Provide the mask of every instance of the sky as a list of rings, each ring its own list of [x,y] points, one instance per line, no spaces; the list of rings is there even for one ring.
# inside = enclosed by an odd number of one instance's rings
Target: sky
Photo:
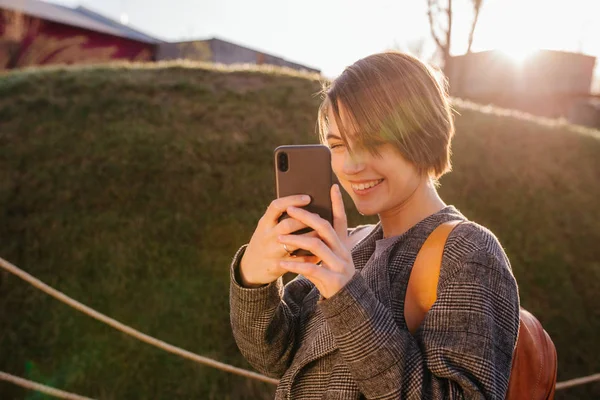
[[[103,0],[48,0],[52,2],[73,7],[82,5],[164,40],[175,41],[216,37],[282,57],[321,70],[324,75],[332,78],[340,74],[346,66],[367,55],[392,48],[405,49],[412,44],[424,40],[425,56],[431,54],[435,47],[431,38],[426,12],[426,0],[294,0]],[[484,0],[473,45],[473,51],[500,49],[516,55],[524,55],[535,48],[544,48],[580,52],[598,57],[597,71],[600,71],[600,0],[575,0],[563,1],[533,0]],[[465,52],[472,13],[469,0],[454,0],[455,16],[451,54],[461,54]]]

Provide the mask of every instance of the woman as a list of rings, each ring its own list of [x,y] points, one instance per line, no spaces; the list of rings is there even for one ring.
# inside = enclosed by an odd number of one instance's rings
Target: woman
[[[322,399],[413,399],[472,398],[503,399],[507,389],[519,322],[519,302],[517,286],[508,260],[498,240],[488,229],[467,220],[455,207],[446,205],[436,191],[437,178],[450,170],[450,142],[454,133],[453,118],[446,90],[429,67],[413,57],[395,52],[387,52],[363,58],[348,68],[327,88],[318,116],[321,141],[332,149],[332,169],[362,215],[379,215],[379,224],[348,229],[340,188],[335,184],[331,191],[334,225],[300,208],[308,203],[300,195],[273,200],[258,225],[249,243],[238,250],[231,267],[231,320],[235,339],[243,355],[258,371],[280,379],[275,398]],[[451,232],[444,249],[436,302],[414,335],[408,330],[404,315],[404,299],[411,269],[421,245],[438,225],[453,220],[464,221]],[[313,257],[292,257],[288,254],[298,248],[311,250]],[[281,275],[288,271],[300,274],[283,288]],[[307,225],[315,230],[312,234],[291,235]],[[286,210],[291,217],[278,223],[278,217]]]

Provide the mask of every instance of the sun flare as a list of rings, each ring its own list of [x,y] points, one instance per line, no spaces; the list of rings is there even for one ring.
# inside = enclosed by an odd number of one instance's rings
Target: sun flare
[[[533,47],[527,46],[521,46],[523,47],[515,46],[511,47],[507,47],[498,49],[504,56],[508,58],[512,61],[516,63],[521,63],[541,49]]]
[[[475,37],[477,43],[476,50],[497,50],[516,63],[521,63],[541,49],[577,52],[590,52],[598,47],[598,41],[592,33],[598,32],[592,16],[597,14],[600,9],[600,0],[571,0],[572,5],[567,2],[550,2],[546,0],[503,0],[501,1],[490,1],[482,10]]]

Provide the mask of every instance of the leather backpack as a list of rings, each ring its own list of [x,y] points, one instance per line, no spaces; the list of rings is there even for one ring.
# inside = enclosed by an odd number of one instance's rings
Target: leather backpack
[[[520,307],[520,320],[517,343],[513,352],[513,360],[506,399],[513,400],[541,400],[554,399],[557,369],[557,355],[555,347],[551,339],[538,320],[531,313]],[[451,221],[440,225],[431,233],[420,250],[413,266],[409,280],[405,300],[405,319],[413,336],[437,298],[437,288],[445,243],[450,233],[461,221]]]

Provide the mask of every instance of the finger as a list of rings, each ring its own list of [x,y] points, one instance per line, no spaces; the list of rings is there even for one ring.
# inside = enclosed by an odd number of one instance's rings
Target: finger
[[[289,258],[287,254],[281,259],[286,261],[290,261],[305,263],[316,264],[320,262],[321,260],[316,256],[306,256],[308,255],[302,256],[303,255],[297,256],[289,256]]]
[[[333,252],[342,256],[346,250],[346,249],[337,233],[328,221],[322,218],[317,214],[298,208],[292,206],[287,209],[288,214],[293,218],[302,222],[316,231],[321,239],[322,239]]]
[[[300,221],[293,218],[288,218],[283,220],[276,225],[274,229],[274,233],[278,235],[283,234],[290,234],[292,233],[308,227],[308,226]]]
[[[324,287],[323,283],[331,281],[335,278],[334,273],[323,267],[315,264],[299,262],[290,260],[290,261],[280,261],[280,266],[287,271],[302,275],[308,279],[322,292]]]
[[[280,235],[278,238],[281,243],[285,244],[288,248],[292,247],[307,250],[322,260],[328,267],[335,271],[339,271],[343,270],[343,262],[320,238],[315,238],[298,235]]]
[[[293,255],[291,254],[300,248],[296,246],[291,244],[285,243],[285,249],[284,247],[284,243],[277,241],[275,245],[275,251],[280,254],[281,254],[281,258],[286,258],[290,257],[297,261],[317,264],[321,260],[318,256],[312,255]]]
[[[322,260],[318,257],[313,255],[314,256],[308,256],[298,257],[294,258],[294,261],[300,261],[306,263],[314,264],[318,264]]]
[[[342,240],[345,240],[348,235],[348,225],[347,218],[343,201],[343,197],[340,188],[338,184],[334,184],[331,190],[331,194],[333,217],[333,226],[335,231]]]
[[[282,254],[282,258],[289,257],[296,257],[291,255],[297,248],[290,244],[286,244],[278,242],[277,244],[278,248],[277,247],[278,252]]]
[[[273,227],[278,224],[278,218],[285,212],[288,207],[293,206],[304,206],[310,203],[310,196],[306,195],[295,195],[278,198],[272,201],[268,207],[265,213],[261,219],[262,222],[268,224],[268,226]]]
[[[282,234],[292,234],[299,229],[306,228],[306,225],[292,218],[286,220],[281,222],[275,229],[275,231],[283,229],[284,233]],[[307,257],[307,262],[316,263],[320,261],[319,257],[313,256],[304,256],[290,255],[299,248],[289,244],[286,244],[286,248],[283,248],[283,243],[277,242],[277,246],[281,247],[285,253],[283,257],[291,256],[297,259],[301,257]],[[310,238],[319,238],[318,233],[311,229],[311,231],[303,234],[293,234],[295,235]],[[288,228],[284,229],[279,227],[284,221],[290,221]],[[295,221],[295,224],[290,222]]]
[[[301,262],[306,263],[317,264],[321,261],[318,256],[311,255],[313,256],[305,255],[301,255],[297,256],[294,256],[288,259],[285,259],[285,261],[289,261],[291,260],[295,262]]]
[[[302,234],[293,234],[293,235],[302,237],[311,238],[315,238],[320,240],[320,236],[319,238],[317,231],[311,230],[310,232]],[[303,256],[301,257],[306,257],[308,261],[305,262],[308,262],[315,263],[315,264],[321,261],[319,257],[312,255],[314,256]],[[297,260],[299,256],[293,255],[294,259]],[[296,250],[295,248],[292,252]],[[289,248],[291,247],[289,246],[287,247]],[[290,246],[292,247],[296,247],[294,246]]]
[[[311,231],[301,235],[299,236],[303,236],[313,238],[319,238],[320,240],[320,237],[316,231],[312,230]]]
[[[306,228],[311,230],[309,232],[301,233],[290,233],[295,236],[296,236],[312,238],[316,238],[320,239],[320,237],[317,232],[311,229],[312,228]]]

